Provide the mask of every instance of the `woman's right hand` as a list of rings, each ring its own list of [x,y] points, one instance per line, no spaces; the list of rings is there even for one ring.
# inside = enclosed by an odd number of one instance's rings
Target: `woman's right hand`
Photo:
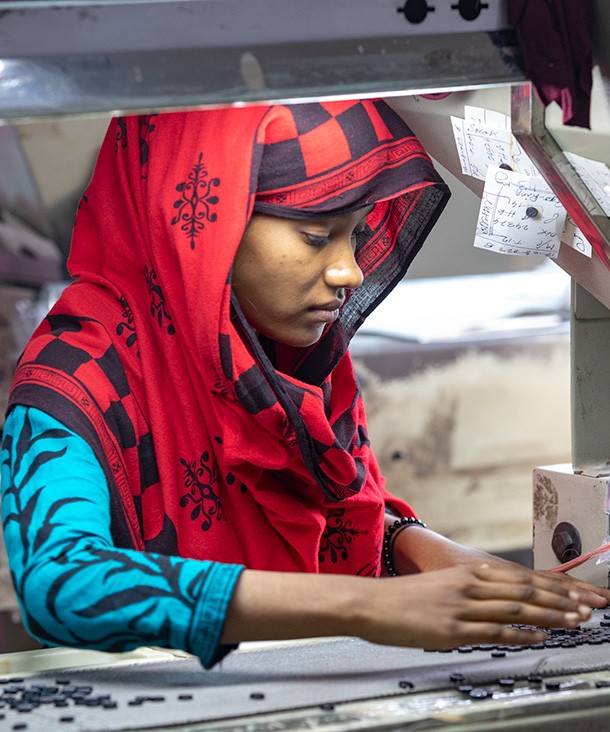
[[[273,640],[319,636],[356,636],[379,644],[439,649],[479,643],[528,644],[542,641],[547,635],[541,630],[513,625],[574,628],[590,617],[591,609],[583,602],[582,595],[556,579],[508,563],[504,565],[459,566],[400,577],[384,578],[365,578],[340,575],[320,575],[243,570],[230,604],[222,640],[225,644],[249,640]]]

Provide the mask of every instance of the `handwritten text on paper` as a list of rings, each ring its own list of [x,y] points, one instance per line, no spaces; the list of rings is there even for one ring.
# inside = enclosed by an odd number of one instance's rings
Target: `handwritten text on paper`
[[[495,166],[489,166],[487,172],[475,235],[474,246],[503,254],[516,255],[557,257],[562,233],[564,229],[566,213],[561,203],[542,179],[511,171]]]

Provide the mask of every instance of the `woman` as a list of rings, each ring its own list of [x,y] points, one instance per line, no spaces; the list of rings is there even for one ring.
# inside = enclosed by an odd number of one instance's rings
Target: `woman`
[[[409,506],[387,494],[368,440],[364,410],[346,347],[362,320],[401,279],[449,196],[416,138],[382,101],[346,102],[217,110],[113,120],[76,219],[69,268],[75,279],[26,346],[14,380],[5,431],[2,482],[5,538],[24,620],[31,633],[47,643],[122,651],[146,643],[186,649],[210,666],[228,646],[245,640],[352,634],[380,643],[444,647],[485,640],[513,643],[537,642],[544,634],[509,624],[573,627],[610,598],[608,592],[539,575],[458,546],[425,528]],[[382,580],[378,574],[408,575]]]

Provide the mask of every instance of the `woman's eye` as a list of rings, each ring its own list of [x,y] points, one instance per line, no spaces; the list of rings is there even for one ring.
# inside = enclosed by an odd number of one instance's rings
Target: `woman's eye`
[[[329,241],[329,237],[317,235],[306,233],[305,232],[305,236],[308,244],[315,247],[324,247]]]

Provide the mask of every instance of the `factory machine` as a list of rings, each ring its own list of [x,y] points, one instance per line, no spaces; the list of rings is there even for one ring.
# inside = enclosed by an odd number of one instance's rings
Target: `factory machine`
[[[451,116],[461,116],[467,103],[509,115],[511,131],[592,248],[591,257],[562,244],[554,261],[572,277],[571,347],[572,355],[572,463],[537,467],[532,480],[534,566],[547,569],[603,545],[608,536],[610,435],[606,419],[610,411],[610,385],[606,376],[610,355],[610,222],[589,177],[568,160],[570,152],[608,164],[608,60],[600,40],[610,31],[610,14],[602,1],[596,3],[596,56],[591,130],[568,129],[551,109],[544,110],[524,69],[505,0],[249,0],[6,0],[0,4],[0,114],[5,132],[21,121],[112,113],[144,112],[268,101],[301,101],[358,96],[384,96],[406,117],[433,158],[481,196],[484,182],[462,174],[451,130]],[[598,610],[580,630],[551,633],[547,642],[534,647],[466,646],[447,652],[374,646],[352,638],[245,644],[207,673],[189,655],[150,647],[122,655],[63,649],[0,654],[0,729],[57,730],[302,730],[418,729],[479,730],[608,729],[610,716],[610,615]],[[591,560],[574,570],[575,575],[607,586],[608,562]]]

